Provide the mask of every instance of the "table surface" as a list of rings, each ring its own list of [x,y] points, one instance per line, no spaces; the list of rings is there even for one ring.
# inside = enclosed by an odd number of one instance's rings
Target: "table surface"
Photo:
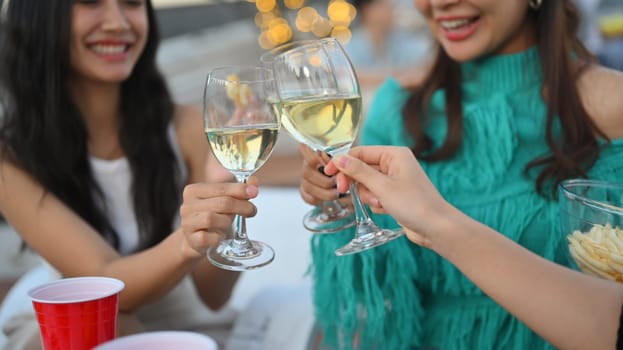
[[[260,189],[260,195],[253,201],[259,210],[256,216],[247,220],[247,230],[249,238],[262,241],[270,245],[275,250],[275,260],[270,264],[259,269],[243,273],[235,289],[231,300],[232,306],[237,308],[242,307],[262,288],[271,285],[277,285],[294,286],[307,283],[311,280],[305,274],[311,261],[310,248],[309,242],[311,235],[302,225],[301,221],[304,214],[312,208],[301,200],[297,188],[265,187]]]

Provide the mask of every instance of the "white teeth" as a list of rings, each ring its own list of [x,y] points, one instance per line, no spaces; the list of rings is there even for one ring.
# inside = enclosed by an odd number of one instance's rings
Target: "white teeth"
[[[473,21],[470,19],[460,19],[456,20],[445,20],[440,22],[441,26],[446,29],[450,30],[465,26],[471,23]]]
[[[98,54],[109,55],[119,54],[124,52],[128,46],[124,45],[93,45],[89,47],[93,51]]]

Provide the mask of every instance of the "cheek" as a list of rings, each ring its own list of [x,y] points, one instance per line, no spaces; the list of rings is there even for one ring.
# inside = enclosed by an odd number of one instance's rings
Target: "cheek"
[[[81,58],[82,54],[81,43],[80,38],[72,34],[69,45],[69,62],[70,66],[74,69],[81,65]]]
[[[146,20],[142,20],[138,21],[135,21],[134,27],[137,34],[144,38],[147,36],[149,29],[149,28],[148,24]]]
[[[132,28],[136,35],[142,37],[146,37],[149,30],[149,24],[148,17],[146,11],[135,9],[136,10],[129,11],[125,13],[126,19]]]
[[[142,52],[146,44],[148,38],[149,30],[149,24],[146,16],[142,16],[138,15],[131,19],[131,24],[136,35],[140,43],[140,48]]]
[[[429,17],[430,7],[429,0],[414,0],[414,5],[417,10],[424,16],[428,18]]]

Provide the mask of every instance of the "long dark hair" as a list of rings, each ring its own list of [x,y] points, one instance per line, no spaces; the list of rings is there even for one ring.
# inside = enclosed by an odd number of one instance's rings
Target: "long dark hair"
[[[581,101],[577,87],[577,79],[595,59],[578,39],[576,35],[579,24],[579,14],[571,0],[558,0],[556,1],[543,1],[541,7],[529,14],[536,25],[537,42],[543,77],[543,87],[544,97],[547,103],[546,140],[551,152],[535,159],[526,165],[526,172],[535,169],[539,170],[535,186],[539,193],[546,194],[548,188],[553,191],[562,180],[573,177],[587,177],[587,171],[597,159],[600,148],[594,133],[608,139],[596,126],[586,111]],[[459,148],[462,141],[463,125],[462,114],[461,69],[459,64],[448,56],[443,49],[439,48],[432,70],[422,84],[413,90],[403,109],[403,116],[408,133],[414,137],[415,144],[412,150],[417,157],[430,161],[437,161],[450,158]],[[433,143],[425,131],[427,108],[434,92],[439,89],[443,89],[445,93],[448,131],[446,139],[439,148],[433,150]],[[556,118],[560,121],[562,135],[558,138],[554,132]]]
[[[84,121],[69,92],[68,79],[70,72],[70,37],[72,1],[12,0],[0,29],[0,96],[5,114],[0,123],[0,140],[3,145],[3,156],[32,175],[48,191],[56,196],[91,225],[115,247],[119,248],[119,238],[105,214],[102,191],[97,186],[89,164],[87,146],[88,135]],[[157,68],[155,60],[159,37],[154,10],[149,0],[147,6],[149,30],[146,46],[131,75],[122,85],[120,111],[120,142],[132,170],[132,199],[141,237],[141,248],[152,246],[162,240],[171,232],[180,201],[180,177],[175,154],[166,134],[175,108],[164,80]]]

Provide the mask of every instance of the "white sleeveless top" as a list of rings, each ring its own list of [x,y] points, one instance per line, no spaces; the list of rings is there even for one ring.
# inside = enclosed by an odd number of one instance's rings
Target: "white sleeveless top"
[[[109,219],[112,226],[119,235],[119,254],[126,255],[133,252],[139,247],[139,234],[138,225],[133,207],[132,192],[131,193],[132,177],[130,166],[126,157],[119,158],[114,160],[104,160],[90,156],[89,160],[93,175],[96,182],[104,194],[105,208],[105,215]],[[188,174],[177,140],[175,129],[172,124],[168,129],[169,141],[172,147],[177,160],[181,178],[186,181]],[[174,226],[179,225],[179,217],[175,217]]]

